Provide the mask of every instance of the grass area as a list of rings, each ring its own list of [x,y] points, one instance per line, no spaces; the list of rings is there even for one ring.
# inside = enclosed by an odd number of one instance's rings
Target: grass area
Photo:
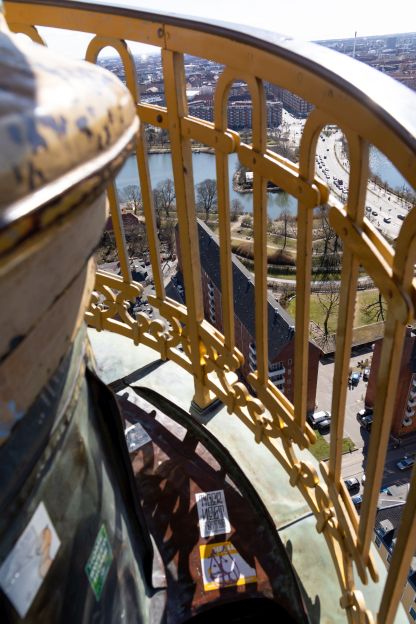
[[[327,460],[329,457],[329,451],[330,445],[326,440],[320,433],[316,431],[317,440],[315,444],[310,447],[310,451],[314,457],[318,460]],[[342,447],[342,453],[350,452],[356,448],[354,443],[349,437],[343,438]]]
[[[376,320],[370,320],[363,311],[363,307],[369,304],[376,302],[378,298],[378,291],[375,289],[364,291],[358,291],[357,296],[355,312],[354,327],[363,327],[362,331],[365,332],[364,326],[374,324]],[[325,312],[318,298],[318,294],[312,294],[310,301],[310,319],[322,328],[325,316]],[[328,325],[331,333],[336,331],[338,313],[336,312],[330,317]],[[293,297],[288,306],[288,311],[294,318],[296,310],[296,299]],[[367,341],[374,339],[371,334]],[[319,296],[325,298],[324,293]],[[363,335],[363,341],[366,341]]]
[[[271,244],[277,246],[280,250],[283,246],[284,242],[284,237],[280,235],[274,234],[268,234],[268,239]],[[291,238],[287,237],[286,242],[286,248],[291,250],[296,251],[297,242],[296,239]]]

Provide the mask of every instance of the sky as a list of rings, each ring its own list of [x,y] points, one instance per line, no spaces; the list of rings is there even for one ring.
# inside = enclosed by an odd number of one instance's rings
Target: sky
[[[277,32],[300,39],[309,40],[353,37],[356,30],[359,36],[416,31],[416,0],[329,0],[207,0],[203,1],[193,0],[124,0],[108,3],[132,7],[218,20],[243,24]],[[67,36],[63,32],[50,34],[49,29],[41,29],[49,44],[52,48],[78,58],[82,57],[88,37],[72,33]],[[151,48],[133,46],[133,52],[150,52]]]

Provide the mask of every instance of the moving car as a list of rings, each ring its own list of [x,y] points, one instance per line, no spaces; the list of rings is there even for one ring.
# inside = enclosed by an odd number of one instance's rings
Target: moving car
[[[360,489],[360,485],[359,480],[355,477],[351,477],[344,480],[344,482],[348,491],[351,495],[356,494],[358,493]]]
[[[357,386],[360,380],[361,376],[360,372],[356,371],[354,371],[351,376],[351,383],[353,386]]]
[[[403,220],[405,219],[405,216],[401,214],[398,214],[397,217],[398,219]]]
[[[389,217],[384,217],[384,219],[383,219],[385,223],[389,223],[387,224],[391,223],[391,218]]]
[[[404,470],[409,469],[413,466],[415,462],[415,458],[413,456],[412,458],[408,457],[405,457],[399,461],[396,465],[400,470]]]
[[[373,217],[374,216],[378,216],[378,212],[374,210],[372,212]]]
[[[331,416],[330,412],[322,410],[320,411],[315,412],[312,414],[308,414],[307,419],[312,428],[317,428],[318,424],[323,421],[326,420],[330,420]]]

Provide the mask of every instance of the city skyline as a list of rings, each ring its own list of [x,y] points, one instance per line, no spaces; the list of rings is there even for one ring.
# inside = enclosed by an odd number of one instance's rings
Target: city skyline
[[[408,0],[398,0],[393,5],[384,0],[378,2],[374,0],[364,3],[354,0],[348,3],[335,3],[328,0],[321,0],[313,5],[307,0],[299,0],[295,3],[279,3],[271,4],[266,0],[259,0],[255,5],[247,0],[229,0],[226,4],[220,0],[213,0],[207,5],[202,6],[190,0],[178,0],[174,3],[170,0],[125,0],[121,2],[97,2],[97,4],[109,4],[177,15],[185,15],[198,19],[210,19],[239,24],[281,33],[298,39],[312,41],[354,37],[354,32],[359,37],[395,34],[409,32],[409,26],[416,23],[416,7]],[[39,28],[41,33],[53,49],[75,58],[82,58],[91,35],[60,30],[59,32],[46,28]],[[133,43],[131,46],[134,53],[147,55],[156,52],[154,47]],[[112,54],[108,48],[103,55],[107,56]]]

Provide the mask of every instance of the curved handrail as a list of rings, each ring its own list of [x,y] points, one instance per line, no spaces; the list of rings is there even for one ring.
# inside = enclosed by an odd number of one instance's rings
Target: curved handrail
[[[128,311],[128,301],[140,295],[143,287],[131,281],[127,265],[121,278],[98,272],[95,294],[86,319],[96,329],[114,331],[156,349],[164,359],[171,359],[195,376],[195,402],[204,407],[214,395],[245,423],[259,441],[273,453],[307,501],[328,544],[342,590],[342,603],[351,622],[374,621],[354,583],[353,562],[363,583],[378,577],[369,547],[393,411],[393,401],[406,324],[415,317],[416,291],[412,268],[416,261],[416,218],[411,211],[399,236],[395,252],[366,219],[364,210],[368,164],[368,146],[371,142],[391,160],[410,184],[416,187],[416,94],[373,69],[323,47],[252,28],[92,2],[39,0],[6,2],[6,16],[11,18],[13,29],[38,37],[35,26],[49,26],[96,33],[87,55],[93,60],[104,42],[120,51],[125,63],[131,64],[125,40],[139,41],[161,47],[167,107],[141,104],[134,85],[130,85],[142,121],[167,129],[170,133],[187,306],[180,305],[167,298],[158,272],[156,295],[148,298],[171,326],[140,314],[134,319]],[[313,208],[327,202],[330,222],[344,243],[343,266],[341,277],[342,305],[338,324],[332,409],[331,454],[329,464],[320,464],[321,477],[312,465],[298,458],[294,444],[308,448],[316,436],[305,422],[308,359],[309,303]],[[340,475],[347,377],[359,264],[363,264],[387,300],[386,336],[381,357],[378,398],[368,461],[368,475],[361,517],[357,515]],[[298,199],[298,257],[305,259],[298,273],[295,348],[295,405],[267,379],[266,278],[265,244],[266,238],[265,188],[270,178]],[[233,339],[232,271],[228,223],[228,171],[224,161],[232,151],[254,171],[254,209],[257,361],[262,365],[248,377],[250,389],[235,376],[244,359]],[[217,160],[217,184],[221,190],[220,207],[221,276],[229,299],[223,304],[224,336],[204,319],[190,139],[197,139],[215,148]],[[316,106],[307,120],[301,142],[299,166],[268,151],[265,143],[263,80],[293,91]],[[314,158],[319,131],[328,123],[338,124],[348,138],[351,165],[348,203],[343,207],[314,172]],[[204,122],[187,114],[183,53],[211,59],[226,65],[215,96],[214,123]],[[378,622],[392,623],[399,602],[398,586],[413,553],[409,537],[415,516],[416,478],[414,474],[398,542],[394,573],[388,576]],[[224,98],[232,76],[245,76],[255,99],[253,145],[242,144],[238,134],[224,127]],[[145,191],[145,213],[152,263],[157,272],[158,246],[144,138],[139,135],[137,145],[140,180]],[[121,227],[118,237],[119,255],[128,263]],[[112,215],[122,224],[116,198],[112,192]],[[97,15],[111,15],[112,20],[97,19]]]

